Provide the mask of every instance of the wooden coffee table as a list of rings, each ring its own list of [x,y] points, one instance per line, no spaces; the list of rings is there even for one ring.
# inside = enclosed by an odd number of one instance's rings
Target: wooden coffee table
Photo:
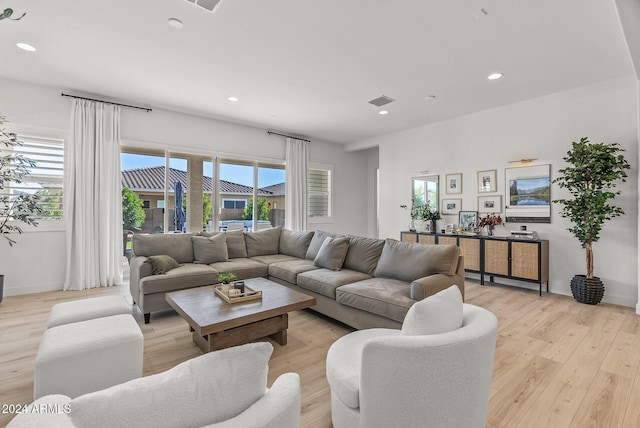
[[[243,280],[251,288],[262,291],[262,299],[236,303],[228,303],[214,293],[214,285],[176,291],[166,294],[166,300],[188,323],[193,336],[193,340],[205,353],[220,349],[247,343],[256,339],[269,336],[282,346],[287,344],[288,312],[307,308],[316,304],[315,298],[263,278]]]

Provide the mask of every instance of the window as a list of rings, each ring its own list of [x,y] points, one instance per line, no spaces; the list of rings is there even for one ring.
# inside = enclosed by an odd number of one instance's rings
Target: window
[[[308,216],[311,221],[322,221],[331,218],[332,214],[332,171],[330,167],[318,168],[310,167],[308,171]]]
[[[39,205],[43,213],[35,219],[39,221],[62,221],[63,215],[64,154],[63,140],[29,137],[21,137],[22,145],[18,145],[8,149],[16,154],[35,161],[35,166],[28,168],[30,174],[22,179],[22,183],[12,184],[9,188],[5,188],[6,194],[10,196],[26,193],[36,194],[40,196]],[[6,152],[7,148],[3,146],[1,152]]]
[[[246,200],[240,199],[223,199],[223,208],[226,209],[244,209],[246,205]]]

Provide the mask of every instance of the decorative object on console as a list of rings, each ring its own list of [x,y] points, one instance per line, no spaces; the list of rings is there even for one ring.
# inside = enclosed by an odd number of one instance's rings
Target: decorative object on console
[[[483,193],[496,192],[497,188],[497,170],[493,169],[493,170],[477,171],[478,188],[478,192]]]
[[[462,173],[457,173],[455,174],[446,174],[446,194],[462,194]]]
[[[503,223],[502,219],[500,215],[496,215],[493,213],[487,215],[478,221],[478,227],[487,227],[487,231],[489,236],[493,236],[495,226]]]
[[[478,213],[502,213],[502,195],[492,195],[490,196],[478,196]]]
[[[426,230],[434,234],[437,230],[437,221],[443,219],[440,213],[437,209],[433,211],[429,205],[423,205],[421,213],[421,218],[427,222],[428,230]]]
[[[477,211],[460,211],[459,215],[459,219],[458,223],[460,228],[465,231],[473,230],[476,226],[478,213]]]
[[[550,223],[551,202],[550,195],[550,164],[515,168],[505,168],[505,175],[506,190],[505,199],[505,218],[506,222],[519,222]]]
[[[624,214],[622,208],[608,203],[621,193],[613,189],[619,181],[624,183],[627,176],[626,171],[631,168],[621,152],[625,151],[616,143],[591,143],[584,137],[578,142],[572,142],[572,147],[563,159],[569,165],[559,170],[560,176],[552,182],[570,191],[572,198],[552,200],[563,206],[560,215],[571,220],[573,225],[569,230],[580,242],[586,253],[586,275],[575,275],[570,283],[573,296],[579,303],[598,304],[604,295],[604,286],[599,278],[594,276],[592,244],[598,241],[600,232],[605,221]]]
[[[441,213],[447,215],[455,214],[457,215],[461,209],[462,199],[442,199],[442,208]]]

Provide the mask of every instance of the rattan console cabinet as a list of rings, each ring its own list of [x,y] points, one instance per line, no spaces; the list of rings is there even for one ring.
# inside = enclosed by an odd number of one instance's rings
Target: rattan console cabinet
[[[537,283],[539,287],[539,294],[542,295],[542,285],[546,283],[546,290],[549,291],[549,240],[532,240],[516,239],[501,237],[473,236],[449,234],[434,234],[402,231],[400,240],[407,242],[430,244],[451,244],[459,246],[465,261],[465,271],[479,273],[482,286],[485,282],[485,276],[489,276],[489,281],[494,283],[494,277]]]

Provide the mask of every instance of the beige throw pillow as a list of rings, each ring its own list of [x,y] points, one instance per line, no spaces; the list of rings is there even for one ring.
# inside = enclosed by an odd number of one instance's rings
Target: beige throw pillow
[[[244,231],[242,230],[238,230],[236,231],[231,231],[225,232],[228,255],[229,258],[247,258],[247,251],[245,242]]]
[[[229,260],[225,234],[219,234],[208,238],[203,236],[193,236],[192,239],[194,250],[194,263],[201,264],[209,264],[217,262],[224,262]]]

